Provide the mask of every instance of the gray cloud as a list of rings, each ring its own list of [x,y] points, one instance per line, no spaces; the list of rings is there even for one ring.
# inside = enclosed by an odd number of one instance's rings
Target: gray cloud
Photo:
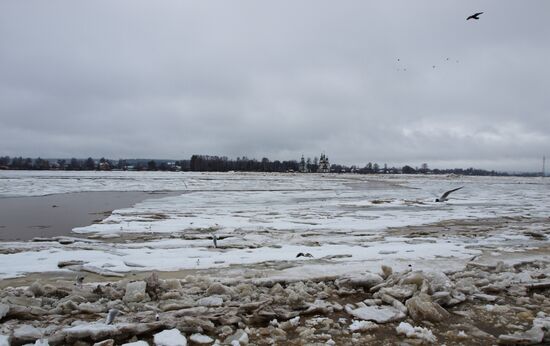
[[[287,159],[318,155],[323,150],[335,162],[364,165],[368,160],[392,165],[428,163],[437,167],[474,166],[481,168],[539,170],[541,155],[550,153],[550,68],[549,23],[550,3],[542,0],[529,2],[497,1],[476,2],[402,1],[335,3],[331,1],[215,2],[168,1],[153,4],[147,1],[96,1],[87,3],[67,1],[13,1],[0,2],[0,154],[49,157],[80,156],[186,158],[195,153]],[[465,17],[478,10],[485,11],[478,22],[465,21]]]

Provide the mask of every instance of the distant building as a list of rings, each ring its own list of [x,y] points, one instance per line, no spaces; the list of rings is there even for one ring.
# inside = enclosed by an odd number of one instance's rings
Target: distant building
[[[330,165],[328,157],[324,153],[320,155],[318,171],[320,173],[329,173],[330,171]]]

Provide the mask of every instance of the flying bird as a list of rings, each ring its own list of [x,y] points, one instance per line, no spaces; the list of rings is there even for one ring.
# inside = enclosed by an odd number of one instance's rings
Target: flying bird
[[[479,12],[477,13],[476,13],[470,16],[465,20],[468,20],[473,19],[477,20],[481,19],[478,17],[485,12]]]
[[[301,252],[297,254],[296,258],[303,257],[314,258],[312,257],[314,256],[309,253],[303,253]]]
[[[448,200],[448,196],[453,192],[461,189],[465,186],[463,186],[461,187],[447,191],[439,198],[437,198],[436,197],[435,202],[444,202]]]

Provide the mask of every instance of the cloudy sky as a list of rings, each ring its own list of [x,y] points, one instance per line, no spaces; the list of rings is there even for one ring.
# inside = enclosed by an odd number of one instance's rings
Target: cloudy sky
[[[478,167],[490,169],[540,171],[543,154],[550,155],[550,2],[546,0],[518,1],[362,1],[255,1],[120,1],[31,1],[7,0],[0,2],[0,155],[19,155],[37,157],[186,158],[195,153],[278,159],[298,159],[302,154],[313,157],[325,152],[333,162],[362,165],[370,161],[395,165],[428,163],[432,167]],[[468,15],[483,10],[480,21],[465,20]]]

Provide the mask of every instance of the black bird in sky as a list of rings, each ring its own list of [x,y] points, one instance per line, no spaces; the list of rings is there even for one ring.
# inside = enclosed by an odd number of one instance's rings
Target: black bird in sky
[[[477,13],[476,13],[470,16],[465,20],[468,20],[473,19],[477,20],[481,19],[478,17],[485,12],[479,12]]]
[[[448,191],[444,193],[441,197],[436,199],[435,202],[444,202],[448,200],[448,195],[455,191],[462,189],[465,186],[461,186],[463,187],[456,188]]]

